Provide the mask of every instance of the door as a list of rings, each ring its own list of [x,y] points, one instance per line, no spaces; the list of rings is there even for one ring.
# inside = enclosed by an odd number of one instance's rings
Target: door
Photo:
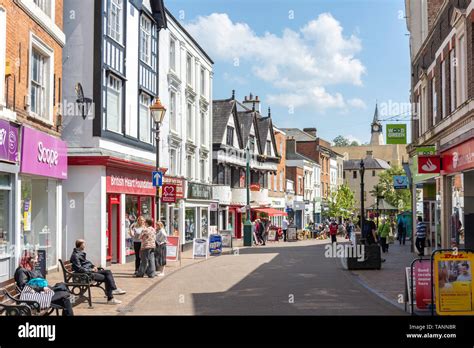
[[[303,212],[302,210],[296,210],[295,213],[295,223],[298,229],[302,229],[303,228],[302,226],[303,220],[302,222]]]
[[[117,263],[120,259],[120,199],[118,195],[109,195],[108,200],[107,219],[106,242],[106,258],[107,262],[112,262]]]

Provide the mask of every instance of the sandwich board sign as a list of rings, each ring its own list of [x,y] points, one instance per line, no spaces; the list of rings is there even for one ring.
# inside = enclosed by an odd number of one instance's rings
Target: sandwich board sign
[[[200,258],[207,258],[208,256],[208,243],[207,239],[201,238],[194,238],[193,241],[193,259]]]

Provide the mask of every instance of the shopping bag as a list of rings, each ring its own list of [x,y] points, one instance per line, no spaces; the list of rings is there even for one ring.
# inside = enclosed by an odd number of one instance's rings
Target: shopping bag
[[[34,289],[27,285],[26,284],[20,295],[20,300],[27,301],[34,301],[39,303],[41,309],[46,309],[50,307],[52,298],[54,295],[54,291],[50,291],[46,292],[44,291],[38,292],[34,290]]]

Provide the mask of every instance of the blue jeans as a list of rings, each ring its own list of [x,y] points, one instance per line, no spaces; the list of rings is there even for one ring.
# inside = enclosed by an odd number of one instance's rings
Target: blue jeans
[[[137,274],[138,277],[143,277],[145,273],[150,277],[154,277],[156,269],[155,268],[154,249],[144,249],[140,250],[140,265]]]

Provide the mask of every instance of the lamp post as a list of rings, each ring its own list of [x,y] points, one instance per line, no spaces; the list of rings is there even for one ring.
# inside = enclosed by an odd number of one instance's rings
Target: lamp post
[[[246,148],[246,220],[244,224],[244,241],[243,246],[252,246],[252,225],[250,219],[251,210],[250,207],[250,151],[248,145]]]
[[[361,159],[360,163],[360,167],[359,171],[361,180],[360,185],[360,199],[361,211],[360,215],[361,217],[360,224],[361,228],[361,232],[363,235],[365,219],[364,202],[364,183],[365,165],[363,159]]]
[[[379,208],[379,199],[383,199],[384,197],[384,196],[380,194],[380,188],[377,184],[376,189],[376,202],[377,220],[377,229],[379,226],[379,217],[380,213]]]
[[[159,150],[160,146],[160,128],[164,119],[166,113],[166,109],[161,103],[160,99],[156,97],[155,103],[149,107],[151,116],[155,124],[155,135],[156,157],[156,171],[159,171],[160,161],[160,155]],[[157,187],[155,200],[156,210],[156,216],[155,221],[159,221],[161,216],[161,196],[159,192],[161,188]]]

